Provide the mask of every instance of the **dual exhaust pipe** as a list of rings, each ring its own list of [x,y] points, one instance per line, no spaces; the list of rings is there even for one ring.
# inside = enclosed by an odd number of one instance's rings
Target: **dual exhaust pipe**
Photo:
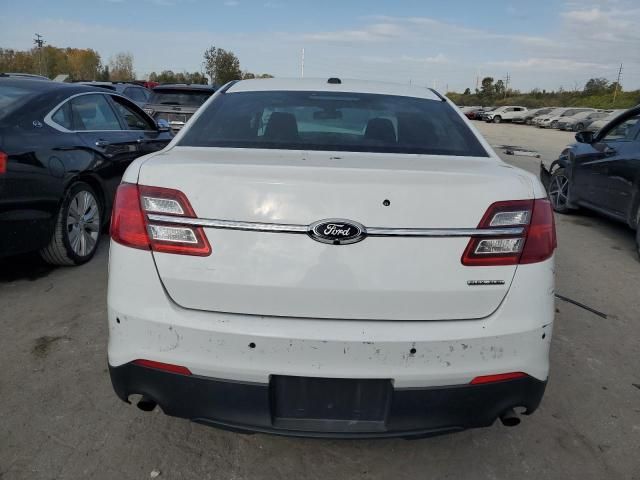
[[[513,408],[509,408],[500,415],[500,419],[503,425],[509,427],[514,427],[520,424],[521,421],[519,417],[515,412]]]

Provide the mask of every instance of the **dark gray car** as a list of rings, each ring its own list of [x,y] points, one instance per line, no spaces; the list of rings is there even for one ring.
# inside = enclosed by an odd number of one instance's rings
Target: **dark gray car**
[[[157,123],[160,120],[167,121],[171,129],[175,132],[181,129],[187,121],[210,96],[215,92],[217,87],[214,85],[178,84],[165,84],[154,88],[148,103],[144,108],[145,112],[152,116]]]

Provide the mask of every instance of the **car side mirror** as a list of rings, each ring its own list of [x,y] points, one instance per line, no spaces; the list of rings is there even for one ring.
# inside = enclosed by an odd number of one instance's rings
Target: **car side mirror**
[[[577,142],[582,143],[590,144],[593,143],[594,139],[594,133],[589,131],[581,131],[577,133],[576,132],[575,138]]]
[[[156,122],[157,126],[159,132],[165,132],[170,131],[170,126],[168,121],[164,119],[160,119]]]

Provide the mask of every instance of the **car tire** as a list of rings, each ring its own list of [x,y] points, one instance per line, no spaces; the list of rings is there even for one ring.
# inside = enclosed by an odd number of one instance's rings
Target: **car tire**
[[[557,127],[558,122],[557,121],[553,121],[553,123],[552,121],[550,127],[556,129],[554,128],[558,128]]]
[[[83,264],[89,261],[95,253],[99,243],[101,231],[102,209],[97,194],[91,186],[83,182],[77,182],[68,189],[56,216],[54,228],[49,244],[40,251],[40,255],[47,263],[66,266]]]
[[[569,197],[570,181],[566,174],[565,168],[556,168],[552,174],[548,189],[549,199],[555,212],[565,214],[570,213],[573,209],[569,207],[568,200]]]
[[[638,256],[638,260],[640,261],[640,207],[639,205],[638,210],[638,211],[636,215],[636,252]]]
[[[502,122],[502,120],[501,116],[498,115],[494,117],[493,118],[492,122],[498,124]]]
[[[575,127],[575,131],[578,132],[582,131],[584,128],[584,124],[582,123],[578,123]]]

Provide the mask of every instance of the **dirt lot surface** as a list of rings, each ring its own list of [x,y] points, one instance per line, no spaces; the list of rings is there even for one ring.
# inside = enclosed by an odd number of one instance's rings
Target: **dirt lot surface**
[[[264,435],[238,435],[164,416],[161,412],[145,413],[118,400],[112,390],[107,371],[106,291],[108,243],[104,240],[95,259],[83,267],[51,269],[31,255],[0,261],[0,479],[30,479],[144,479],[156,477],[162,479],[273,479],[277,478],[338,479],[372,478],[379,479],[640,479],[640,263],[635,257],[632,231],[622,226],[588,213],[558,217],[557,292],[607,314],[606,319],[564,301],[558,301],[552,353],[552,371],[546,395],[539,410],[516,428],[506,428],[498,422],[491,428],[420,440],[340,441],[290,439]],[[521,126],[475,123],[492,145],[510,145],[539,152],[544,160],[552,160],[573,135]],[[504,160],[532,171],[538,171],[539,158],[506,155],[498,148]]]

